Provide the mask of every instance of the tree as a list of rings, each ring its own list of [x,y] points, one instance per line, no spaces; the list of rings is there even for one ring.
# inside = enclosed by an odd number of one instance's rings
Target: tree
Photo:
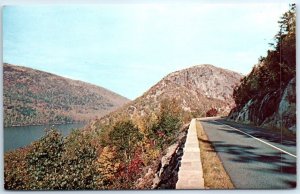
[[[165,99],[161,101],[160,106],[160,111],[159,109],[157,124],[153,125],[152,129],[150,131],[150,139],[155,140],[153,141],[158,142],[158,146],[162,149],[166,146],[170,145],[176,138],[179,133],[179,128],[181,127],[182,123],[182,115],[183,111],[180,106],[179,102],[174,98],[172,99]]]
[[[296,76],[296,9],[295,4],[292,4],[287,12],[283,14],[279,21],[279,32],[275,36],[275,43],[270,44],[275,46],[272,50],[268,50],[267,57],[259,57],[259,65],[256,67],[254,67],[250,74],[243,78],[240,85],[234,89],[233,96],[238,107],[241,107],[251,99],[256,98],[261,98],[267,94],[267,93],[274,92],[281,89],[282,90],[287,83],[294,77]]]
[[[62,189],[96,189],[101,175],[97,171],[97,167],[96,160],[98,155],[96,147],[93,143],[94,142],[94,138],[92,133],[87,133],[84,131],[79,130],[75,130],[64,140],[65,148],[62,158],[61,162],[63,171],[64,171],[60,177],[61,177],[63,185],[61,185]]]
[[[124,158],[127,163],[131,158],[131,156],[135,153],[133,153],[136,143],[142,139],[143,135],[140,133],[138,128],[133,125],[132,121],[128,120],[124,120],[126,121],[120,121],[115,124],[112,130],[109,134],[109,138],[111,141],[112,146],[115,146],[118,151],[119,155]]]

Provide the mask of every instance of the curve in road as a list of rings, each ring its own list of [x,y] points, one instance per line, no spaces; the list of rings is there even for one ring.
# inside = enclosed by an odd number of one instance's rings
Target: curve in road
[[[224,167],[231,178],[233,183],[237,189],[287,189],[296,187],[296,143],[291,140],[285,139],[280,136],[266,132],[256,127],[251,127],[233,123],[229,123],[225,120],[215,118],[217,119],[205,120],[200,121],[209,139],[213,145],[216,151],[223,163]]]

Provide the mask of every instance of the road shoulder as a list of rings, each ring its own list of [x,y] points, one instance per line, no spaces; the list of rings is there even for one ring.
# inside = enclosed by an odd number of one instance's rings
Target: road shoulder
[[[209,140],[199,120],[197,120],[196,124],[198,140],[199,141],[200,153],[202,163],[204,180],[204,185],[206,189],[233,189],[235,188],[229,176],[224,168],[222,163],[219,157],[215,151],[213,146]]]

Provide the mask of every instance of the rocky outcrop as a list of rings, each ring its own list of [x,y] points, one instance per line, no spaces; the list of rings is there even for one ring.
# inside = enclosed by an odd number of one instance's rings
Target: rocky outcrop
[[[187,111],[192,112],[201,110],[205,113],[213,107],[218,109],[218,112],[227,115],[235,104],[232,96],[234,87],[238,85],[243,76],[241,74],[228,70],[216,67],[212,65],[205,64],[199,65],[171,73],[165,77],[159,82],[151,88],[140,98],[145,102],[158,102],[164,98],[177,98],[180,103],[182,108]]]
[[[204,64],[205,65],[200,65],[189,68],[179,71],[173,72],[163,79],[164,81],[168,81],[185,87],[194,91],[196,91],[202,94],[208,98],[212,98],[220,100],[229,102],[231,104],[235,102],[232,97],[233,87],[239,84],[240,80],[243,76],[241,74],[228,70],[216,67],[212,65]]]
[[[242,107],[238,107],[232,110],[230,114],[229,113],[229,118],[238,122],[248,123],[252,123],[259,126],[277,128],[285,128],[291,131],[296,132],[296,78],[292,78],[288,83],[284,89],[280,89],[270,92],[263,96],[259,96],[254,98],[250,100]]]
[[[175,189],[177,181],[178,181],[178,174],[179,168],[183,153],[183,150],[184,144],[186,140],[187,130],[189,125],[184,125],[175,143],[170,146],[166,149],[166,153],[162,156],[156,168],[148,168],[148,170],[146,174],[141,178],[137,181],[136,185],[137,185],[136,189]]]

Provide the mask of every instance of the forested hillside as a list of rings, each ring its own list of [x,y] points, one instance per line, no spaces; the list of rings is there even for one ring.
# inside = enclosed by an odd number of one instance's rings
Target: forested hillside
[[[4,88],[4,126],[22,125],[45,124],[65,123],[74,122],[86,121],[100,117],[130,101],[128,99],[101,87],[79,81],[73,80],[45,72],[36,70],[29,68],[7,64],[4,64],[3,68]]]
[[[259,58],[259,63],[253,67],[251,73],[242,79],[240,85],[236,87],[233,94],[237,107],[233,109],[230,115],[230,118],[235,120],[273,128],[289,129],[295,132],[296,126],[296,60],[296,7],[294,3],[288,12],[284,13],[278,23],[280,28],[278,33],[275,36],[275,43],[270,44],[273,48],[268,51],[267,56]]]

